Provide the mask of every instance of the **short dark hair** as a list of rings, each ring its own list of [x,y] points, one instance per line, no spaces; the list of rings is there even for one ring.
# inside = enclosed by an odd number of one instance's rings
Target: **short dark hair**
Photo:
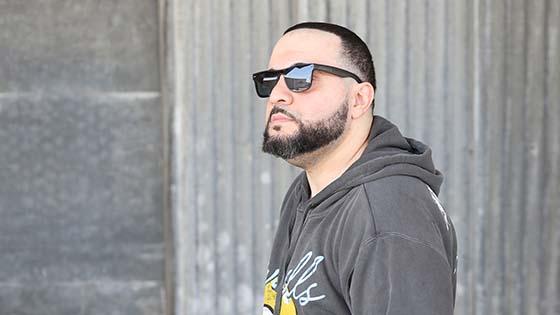
[[[342,26],[334,24],[322,22],[303,22],[290,27],[283,33],[284,35],[292,31],[299,29],[315,29],[331,33],[337,35],[341,40],[343,52],[342,53],[343,57],[349,61],[359,71],[358,75],[363,81],[371,83],[375,92],[376,88],[376,81],[375,70],[372,55],[366,43],[356,34],[352,31]],[[374,106],[374,101],[372,101],[372,111]]]

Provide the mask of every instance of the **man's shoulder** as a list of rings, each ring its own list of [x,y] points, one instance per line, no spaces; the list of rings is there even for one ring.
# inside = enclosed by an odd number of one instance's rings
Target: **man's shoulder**
[[[448,220],[437,197],[426,183],[417,178],[403,175],[397,175],[383,178],[363,184],[365,195],[367,196],[375,223],[376,234],[387,234],[402,235],[428,243],[439,243],[440,235],[436,228],[442,220]]]
[[[431,209],[437,206],[437,198],[429,186],[421,180],[415,177],[404,175],[395,175],[386,177],[369,182],[363,184],[364,189],[370,203],[376,219],[382,219],[385,217],[394,217],[402,216],[415,217],[423,211],[421,210]]]

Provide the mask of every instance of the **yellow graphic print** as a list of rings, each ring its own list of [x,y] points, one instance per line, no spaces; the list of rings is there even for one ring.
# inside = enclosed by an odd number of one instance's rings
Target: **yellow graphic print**
[[[274,312],[276,300],[277,292],[276,294],[275,288],[277,284],[278,276],[269,281],[265,284],[264,295],[264,300],[263,315],[272,315]],[[282,299],[282,303],[280,315],[297,315],[295,304],[292,298],[286,299],[284,296]]]
[[[282,288],[282,304],[280,308],[280,315],[297,315],[296,305],[296,301],[301,308],[309,303],[321,300],[327,297],[325,294],[318,294],[320,291],[319,285],[311,279],[324,259],[324,256],[318,255],[313,258],[313,252],[311,251],[304,255],[294,268],[288,270],[285,277],[286,279]],[[265,281],[264,300],[263,315],[269,315],[273,314],[276,307],[276,303],[279,269],[276,269]]]

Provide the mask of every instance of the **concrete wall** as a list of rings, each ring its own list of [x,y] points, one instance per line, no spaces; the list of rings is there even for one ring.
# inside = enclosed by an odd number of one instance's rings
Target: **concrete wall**
[[[441,197],[458,230],[460,259],[456,314],[559,314],[560,283],[560,88],[560,2],[553,0],[456,1],[324,0],[156,0],[36,1],[0,0],[0,250],[0,314],[260,314],[265,268],[283,194],[298,170],[259,152],[265,103],[255,96],[249,74],[265,67],[273,44],[285,28],[301,20],[324,20],[346,25],[357,31],[372,48],[378,73],[377,112],[395,121],[406,135],[418,138],[432,146],[436,163],[446,176]]]
[[[67,314],[163,314],[164,309],[163,177],[162,116],[160,94],[157,3],[149,0],[99,1],[34,1],[0,0],[0,253],[0,314],[62,315]]]

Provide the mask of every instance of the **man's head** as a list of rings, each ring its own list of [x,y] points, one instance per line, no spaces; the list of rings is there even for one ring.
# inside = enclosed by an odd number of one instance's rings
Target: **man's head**
[[[341,41],[342,51],[341,50],[342,57],[348,64],[364,82],[368,82],[373,86],[374,90],[377,88],[376,83],[376,77],[375,70],[371,53],[365,42],[352,31],[344,27],[334,24],[319,22],[303,22],[295,25],[287,29],[284,34],[300,29],[312,29],[319,30],[331,33],[339,37]]]
[[[359,37],[349,30],[340,26],[326,23],[300,23],[289,28],[275,46],[269,61],[269,71],[254,74],[258,95],[267,98],[266,128],[264,134],[263,151],[285,159],[295,165],[304,167],[307,160],[312,159],[334,147],[354,128],[368,128],[371,123],[375,84],[375,75],[371,55],[367,47]]]

